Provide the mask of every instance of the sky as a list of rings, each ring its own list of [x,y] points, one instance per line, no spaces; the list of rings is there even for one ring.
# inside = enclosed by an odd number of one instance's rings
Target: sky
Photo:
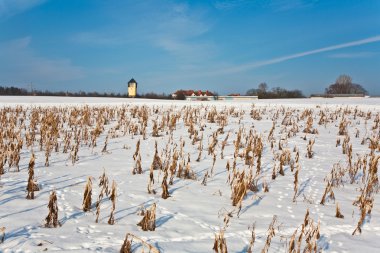
[[[380,0],[190,0],[186,1],[169,0],[0,0],[0,86],[13,86],[30,89],[32,83],[34,89],[57,91],[89,91],[127,93],[127,81],[133,77],[138,83],[138,92],[172,93],[178,89],[198,89],[214,91],[220,94],[239,93],[244,94],[248,89],[255,88],[264,81],[270,89],[276,87],[302,90],[304,94],[321,93],[342,74],[349,74],[355,83],[361,84],[371,95],[380,95]]]

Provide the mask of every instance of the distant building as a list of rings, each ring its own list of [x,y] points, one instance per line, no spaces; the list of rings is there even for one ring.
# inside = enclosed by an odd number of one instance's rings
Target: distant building
[[[189,90],[177,90],[176,92],[172,94],[172,95],[173,98],[177,98],[182,96],[189,97],[187,96],[200,97],[209,96],[213,96],[215,95],[211,92],[207,90],[205,91],[197,90],[199,91]]]
[[[179,90],[172,94],[172,98],[177,99],[185,99],[189,101],[205,101],[226,100],[232,100],[237,101],[250,100],[254,100],[258,99],[258,96],[241,96],[241,95],[237,93],[228,95],[229,96],[222,96],[214,94],[208,91],[208,90],[204,91],[198,90],[199,91],[189,90]]]
[[[137,93],[137,82],[132,78],[128,83],[128,97],[136,97]]]

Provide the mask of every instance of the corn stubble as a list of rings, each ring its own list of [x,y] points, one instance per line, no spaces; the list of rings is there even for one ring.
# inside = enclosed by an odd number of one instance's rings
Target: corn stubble
[[[34,193],[35,191],[39,191],[39,187],[35,181],[34,178],[34,173],[35,157],[33,153],[29,163],[28,170],[28,182],[26,190],[27,190],[27,199],[34,199]]]
[[[137,225],[141,227],[143,231],[155,231],[156,225],[156,204],[154,203],[149,210],[145,210],[143,213],[143,218]]]
[[[136,242],[135,244],[139,244],[136,246],[140,246],[142,247],[140,252],[155,253],[160,253],[160,251],[155,247],[148,243],[144,240],[137,236],[130,233],[127,233],[122,246],[120,250],[120,253],[128,253],[137,252],[132,249],[132,245]]]
[[[335,206],[335,217],[343,219],[344,215],[338,203],[339,197],[339,188],[347,184],[358,187],[358,197],[352,202],[359,210],[357,225],[352,234],[357,235],[361,233],[365,223],[370,221],[376,195],[379,191],[378,166],[380,147],[380,114],[351,107],[300,109],[285,107],[258,107],[254,105],[248,111],[252,126],[243,125],[247,111],[232,106],[219,111],[216,106],[184,106],[177,110],[173,106],[168,109],[158,106],[136,106],[129,105],[118,107],[107,106],[54,108],[35,107],[26,109],[21,107],[1,109],[0,118],[1,125],[0,144],[0,175],[12,171],[18,172],[22,163],[22,151],[26,148],[32,152],[28,167],[27,199],[34,199],[39,188],[35,178],[35,158],[33,150],[39,150],[46,167],[54,165],[54,155],[60,153],[67,154],[69,162],[74,165],[80,162],[78,154],[83,147],[88,147],[93,153],[99,151],[103,154],[110,154],[111,139],[129,135],[132,139],[138,138],[133,156],[132,174],[148,177],[148,193],[155,194],[155,175],[161,185],[163,199],[170,198],[169,187],[178,181],[189,180],[197,181],[197,163],[206,160],[213,161],[204,173],[200,183],[205,187],[209,187],[215,176],[225,175],[227,184],[231,190],[231,204],[234,209],[224,221],[225,227],[216,234],[213,248],[215,252],[228,252],[224,234],[229,224],[234,221],[232,214],[239,214],[244,202],[252,197],[256,199],[269,192],[268,179],[274,190],[278,181],[289,180],[289,185],[293,187],[294,194],[290,201],[297,202],[299,195],[303,193],[304,173],[301,168],[308,159],[315,159],[314,145],[320,131],[326,131],[335,125],[333,145],[342,154],[343,160],[333,165],[325,179],[325,186],[319,204],[331,209]],[[289,239],[286,247],[288,252],[319,252],[318,244],[320,225],[312,220],[307,209],[303,223],[290,235],[280,235]],[[105,171],[99,179],[99,194],[96,204],[96,222],[99,221],[101,203],[107,195],[112,205],[108,221],[111,225],[115,223],[116,191],[116,181],[110,186]],[[143,151],[140,147],[141,142],[151,137],[160,140],[167,135],[167,145],[159,151],[156,142],[149,174],[144,172],[142,164]],[[49,212],[44,224],[48,227],[59,227],[56,191],[52,191],[48,206]],[[132,252],[134,243],[143,246],[151,252],[160,252],[145,241],[131,234],[127,234],[121,252]],[[151,208],[143,212],[144,218],[137,224],[145,231],[155,231],[156,203]],[[91,177],[88,177],[83,196],[82,208],[84,212],[91,212],[93,183]],[[262,252],[268,252],[273,238],[278,234],[278,217],[274,217],[267,231],[265,245]],[[272,125],[267,135],[256,131],[255,123],[265,119]],[[227,158],[225,174],[218,175],[218,158],[222,160]],[[175,139],[178,123],[182,123],[187,131],[179,140]],[[256,237],[253,227],[247,252],[252,252]],[[293,148],[293,154],[289,147],[296,136],[302,143]],[[232,131],[229,124],[233,120],[241,127]],[[358,141],[365,152],[358,154],[355,145]],[[103,145],[101,150],[96,148],[101,141]],[[290,167],[293,176],[286,175]],[[305,199],[309,203],[316,203],[313,199]],[[362,132],[357,128],[364,123]],[[269,170],[267,164],[274,164]],[[334,200],[335,205],[330,204]]]
[[[56,192],[54,191],[52,191],[49,198],[49,202],[48,206],[49,212],[46,218],[45,219],[45,227],[49,227],[50,228],[60,226],[60,224],[58,220],[58,208]]]

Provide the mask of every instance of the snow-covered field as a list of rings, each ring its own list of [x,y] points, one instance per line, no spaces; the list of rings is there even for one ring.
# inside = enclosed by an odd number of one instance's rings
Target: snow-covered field
[[[42,251],[81,252],[119,252],[127,233],[135,235],[162,252],[213,252],[214,237],[224,231],[228,252],[248,252],[254,231],[253,253],[268,249],[272,252],[289,252],[294,238],[296,250],[299,244],[302,251],[315,242],[318,252],[376,252],[380,246],[380,199],[378,193],[377,160],[380,155],[380,98],[265,100],[250,102],[200,102],[97,98],[29,97],[0,97],[0,165],[3,164],[4,174],[0,176],[0,228],[5,226],[5,238],[2,244],[0,235],[0,252],[38,252]],[[100,193],[99,178],[105,170],[110,185],[116,183],[115,225],[108,224],[113,202],[105,194],[100,204],[100,217],[96,224],[96,203]],[[144,231],[137,225],[143,217],[139,214],[143,208],[148,209],[156,203],[156,231]],[[57,195],[59,227],[54,228],[45,227],[49,198],[53,190]],[[35,199],[27,199],[28,167],[33,152],[35,156],[34,179],[40,188],[35,194]],[[164,169],[153,172],[155,194],[149,194],[150,170],[155,154],[155,144]],[[92,205],[90,212],[84,212],[82,206],[84,191],[88,177],[92,178]],[[142,174],[134,174],[136,144],[139,140]],[[233,206],[232,193],[243,185],[243,199]],[[194,172],[194,179],[178,176],[180,168]],[[163,179],[168,183],[169,199],[162,198]],[[135,239],[132,244],[133,252],[140,252],[142,248],[140,241]],[[337,203],[344,218],[335,218]],[[274,217],[274,235],[268,229]],[[362,215],[361,234],[356,229]],[[326,202],[321,203],[327,185]],[[304,224],[307,209],[310,216]],[[17,155],[19,155],[19,171],[17,171]],[[46,167],[46,156],[50,163]]]

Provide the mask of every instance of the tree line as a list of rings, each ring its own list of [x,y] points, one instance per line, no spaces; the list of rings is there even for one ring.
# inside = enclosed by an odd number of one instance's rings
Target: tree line
[[[83,91],[73,92],[55,91],[57,92],[49,91],[41,91],[37,90],[29,91],[26,89],[10,86],[12,87],[6,87],[0,86],[0,96],[55,96],[78,97],[108,97],[123,98],[127,98],[129,94],[125,93],[103,92],[104,93],[94,92],[87,92]],[[166,95],[165,93],[159,94],[152,92],[144,93],[136,95],[137,98],[160,99],[171,99],[171,95]]]
[[[352,82],[352,78],[348,75],[345,74],[338,76],[334,83],[329,85],[325,90],[324,94],[319,94],[318,96],[332,97],[336,95],[352,95],[356,96],[358,95],[363,96],[368,94],[367,90],[360,85]],[[246,95],[251,96],[258,96],[259,99],[282,98],[301,98],[305,97],[301,91],[297,89],[295,90],[288,90],[279,87],[275,87],[268,91],[268,85],[264,82],[259,84],[258,88],[249,89],[246,93]]]
[[[59,91],[55,92],[49,91],[43,91],[35,90],[29,91],[25,89],[11,86],[12,87],[4,87],[0,86],[0,96],[56,96],[79,97],[105,97],[128,98],[128,93],[116,93],[112,92],[108,93],[90,92],[81,91],[77,92],[69,92]],[[250,96],[258,96],[259,99],[268,99],[291,98],[303,98],[305,97],[301,90],[296,89],[294,90],[289,90],[279,87],[275,87],[269,90],[267,83],[263,82],[258,85],[258,88],[253,88],[248,90],[245,95]],[[361,85],[352,82],[352,78],[348,75],[340,75],[333,84],[329,85],[325,90],[325,93],[320,95],[327,96],[331,96],[340,94],[357,95],[367,95],[368,93]],[[136,98],[161,99],[173,99],[171,94],[149,92],[147,93],[137,94]],[[181,100],[185,99],[185,95],[183,94],[174,98]],[[218,96],[216,92],[214,96]]]
[[[267,99],[288,98],[303,98],[305,97],[301,91],[297,89],[293,90],[289,90],[279,87],[275,87],[270,90],[268,90],[268,86],[265,82],[259,84],[258,88],[249,89],[246,93],[247,96],[258,96],[259,99]]]

